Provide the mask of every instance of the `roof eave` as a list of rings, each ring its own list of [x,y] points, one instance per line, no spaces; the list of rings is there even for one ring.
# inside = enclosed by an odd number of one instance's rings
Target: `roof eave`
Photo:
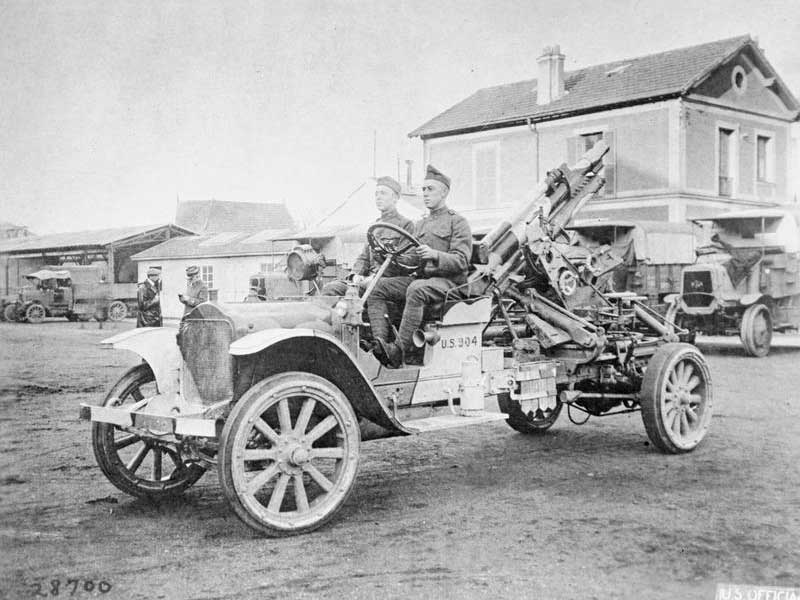
[[[478,125],[449,130],[437,131],[415,135],[409,134],[409,137],[419,137],[423,140],[436,138],[517,126],[532,123],[538,123],[551,121],[559,119],[632,106],[676,98],[682,95],[682,91],[672,91],[667,93],[645,96],[618,102],[592,106],[579,109],[571,109],[542,114],[516,117],[514,119],[485,123]],[[421,131],[421,128],[415,131]]]

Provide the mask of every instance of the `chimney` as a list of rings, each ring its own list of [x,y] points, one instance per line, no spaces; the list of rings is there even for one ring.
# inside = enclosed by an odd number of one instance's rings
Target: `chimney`
[[[541,56],[537,59],[538,67],[537,96],[537,105],[546,105],[560,98],[564,95],[564,62],[565,56],[561,54],[559,45],[545,47]]]

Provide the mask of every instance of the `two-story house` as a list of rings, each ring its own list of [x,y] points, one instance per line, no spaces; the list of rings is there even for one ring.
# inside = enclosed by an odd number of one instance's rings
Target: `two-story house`
[[[525,200],[547,171],[565,161],[569,164],[601,138],[611,146],[604,169],[606,188],[583,209],[581,217],[634,218],[677,222],[739,208],[787,202],[789,194],[791,124],[800,117],[800,106],[750,35],[564,72],[564,57],[558,46],[547,48],[538,60],[538,79],[481,89],[408,134],[423,139],[424,158],[453,177],[451,205],[480,218]]]

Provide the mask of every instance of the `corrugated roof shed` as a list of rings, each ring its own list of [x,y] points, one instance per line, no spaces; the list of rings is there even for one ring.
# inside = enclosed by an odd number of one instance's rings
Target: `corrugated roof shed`
[[[519,123],[523,123],[529,118],[533,121],[542,121],[619,106],[678,96],[684,94],[724,61],[749,44],[760,54],[755,43],[748,34],[714,42],[594,66],[565,73],[565,95],[549,104],[538,105],[536,91],[538,80],[534,79],[482,89],[432,119],[410,133],[410,137],[425,137]],[[781,89],[790,102],[798,103],[786,89]]]
[[[177,225],[198,233],[228,232],[237,231],[243,232],[270,229],[289,229],[293,227],[293,221],[285,205],[275,203],[236,202],[213,200],[179,202],[177,207],[175,221]]]
[[[0,244],[0,253],[15,253],[88,247],[102,247],[125,240],[129,238],[159,230],[165,227],[170,227],[182,233],[192,233],[183,228],[170,225],[145,225],[139,226],[60,233],[9,240]]]
[[[281,237],[288,230],[263,230],[255,232],[225,232],[209,233],[202,235],[173,238],[136,254],[130,258],[136,260],[172,259],[202,257],[224,257],[281,254],[288,252],[294,247],[295,243],[291,240],[273,241],[275,237]]]

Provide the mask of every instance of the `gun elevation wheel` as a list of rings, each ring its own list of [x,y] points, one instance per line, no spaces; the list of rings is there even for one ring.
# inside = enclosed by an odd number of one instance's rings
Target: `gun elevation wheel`
[[[650,360],[645,373],[641,393],[641,412],[646,431],[653,444],[664,452],[676,454],[691,451],[702,441],[709,427],[712,411],[712,388],[708,366],[702,354],[692,345],[681,343],[669,343],[659,348]]]
[[[256,384],[238,400],[226,422],[220,440],[219,477],[225,495],[241,520],[255,530],[274,537],[303,533],[316,529],[330,520],[345,502],[352,490],[358,469],[360,433],[356,415],[344,394],[327,380],[309,373],[289,372],[270,377]]]
[[[92,440],[94,452],[99,466],[111,483],[124,492],[136,497],[154,500],[177,496],[193,485],[205,472],[204,468],[196,464],[186,464],[176,444],[139,437],[112,424],[95,422],[92,426]],[[110,391],[104,401],[103,406],[120,406],[127,403],[131,404],[156,393],[155,378],[148,364],[140,364],[126,372]]]
[[[766,305],[759,303],[750,306],[745,311],[742,317],[740,329],[740,337],[746,352],[751,356],[758,357],[763,357],[768,354],[771,346],[772,332],[772,320],[769,309]]]

